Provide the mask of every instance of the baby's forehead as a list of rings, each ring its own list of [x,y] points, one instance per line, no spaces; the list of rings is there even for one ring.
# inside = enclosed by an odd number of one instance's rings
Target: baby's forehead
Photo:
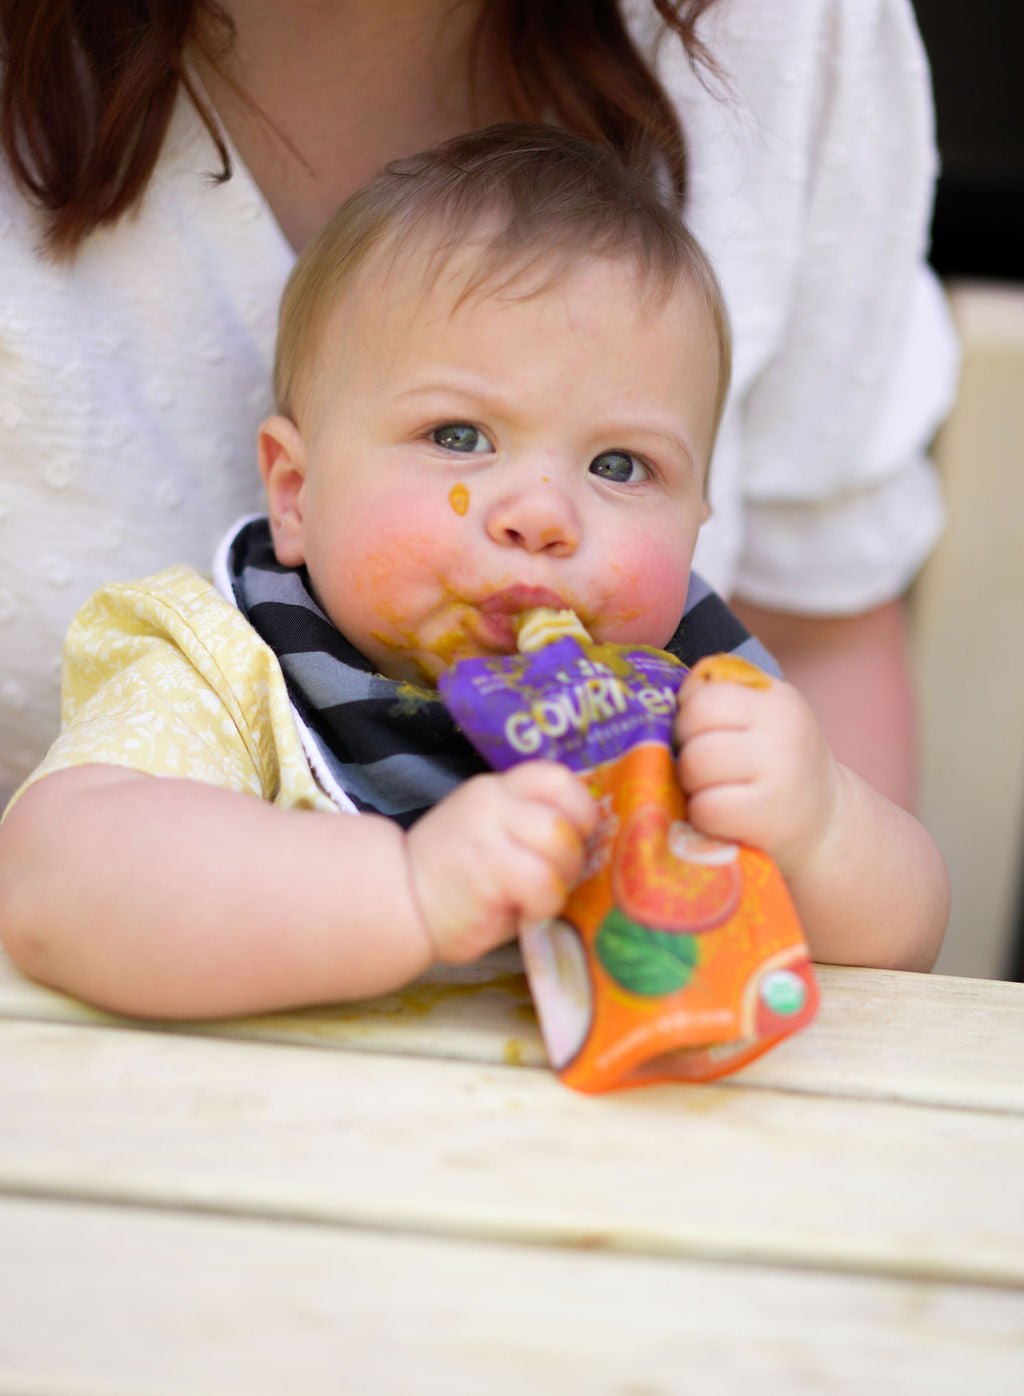
[[[354,271],[349,286],[340,288],[340,302],[354,309],[358,304],[371,309],[375,318],[397,307],[416,314],[429,305],[434,313],[454,315],[465,307],[484,302],[513,302],[530,300],[559,290],[598,263],[620,277],[636,299],[638,311],[648,313],[674,299],[694,300],[691,270],[683,264],[670,268],[658,266],[631,250],[613,253],[561,240],[510,242],[486,226],[456,240],[427,230],[381,241]],[[708,321],[718,339],[711,308],[707,307]]]
[[[602,250],[537,240],[508,243],[486,226],[458,239],[418,227],[401,236],[379,239],[334,286],[330,305],[321,304],[320,325],[308,335],[295,368],[293,399],[345,378],[353,356],[388,343],[401,346],[414,341],[429,353],[432,343],[448,342],[481,313],[487,316],[488,333],[496,333],[495,308],[512,312],[502,318],[501,333],[512,342],[528,322],[514,313],[516,305],[547,300],[557,317],[557,302],[586,308],[585,324],[603,324],[651,323],[653,347],[656,325],[690,344],[696,338],[719,363],[717,413],[728,382],[728,328],[694,270],[685,264],[656,264],[628,251],[611,255]]]

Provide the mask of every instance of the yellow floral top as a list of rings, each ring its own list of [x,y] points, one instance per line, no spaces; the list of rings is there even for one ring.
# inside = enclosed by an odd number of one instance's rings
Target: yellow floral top
[[[339,807],[317,784],[305,754],[278,659],[234,606],[220,595],[209,580],[188,567],[174,566],[140,581],[108,586],[95,593],[73,619],[64,647],[62,731],[45,758],[13,798],[41,777],[64,768],[93,763],[112,764],[152,774],[189,779],[256,796],[283,806],[332,811]]]

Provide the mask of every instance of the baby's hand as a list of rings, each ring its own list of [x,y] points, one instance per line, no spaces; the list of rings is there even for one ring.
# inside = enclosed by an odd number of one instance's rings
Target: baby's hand
[[[597,805],[587,789],[568,769],[551,762],[526,762],[500,774],[479,775],[457,788],[409,831],[407,842],[412,880],[425,928],[432,942],[435,958],[451,963],[467,963],[515,936],[521,920],[555,916],[583,868],[586,839],[597,824]]]
[[[772,855],[784,876],[791,877],[808,867],[828,838],[839,797],[840,769],[808,704],[792,685],[764,678],[758,683],[705,681],[699,665],[682,686],[674,733],[680,746],[678,773],[688,806],[688,819],[700,830],[715,837],[748,843]]]

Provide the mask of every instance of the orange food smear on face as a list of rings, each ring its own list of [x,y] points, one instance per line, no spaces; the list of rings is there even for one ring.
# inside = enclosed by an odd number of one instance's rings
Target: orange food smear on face
[[[468,509],[470,498],[469,490],[463,483],[458,482],[450,489],[448,497],[450,504],[455,513],[463,517]]]

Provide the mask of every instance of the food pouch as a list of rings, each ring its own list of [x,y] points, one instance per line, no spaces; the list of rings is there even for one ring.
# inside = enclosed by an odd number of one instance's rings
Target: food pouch
[[[496,771],[528,759],[551,758],[568,765],[591,789],[602,813],[582,875],[558,918],[520,928],[523,956],[547,1052],[565,1085],[590,1093],[666,1080],[707,1081],[740,1067],[810,1021],[817,1007],[817,990],[803,934],[783,879],[772,861],[757,849],[704,837],[687,823],[685,801],[676,776],[671,740],[677,692],[688,671],[676,658],[655,649],[594,643],[573,612],[529,611],[519,629],[519,655],[464,660],[440,679],[441,695],[466,736]],[[755,667],[732,655],[703,659],[694,671],[701,677],[762,685],[769,681]]]

